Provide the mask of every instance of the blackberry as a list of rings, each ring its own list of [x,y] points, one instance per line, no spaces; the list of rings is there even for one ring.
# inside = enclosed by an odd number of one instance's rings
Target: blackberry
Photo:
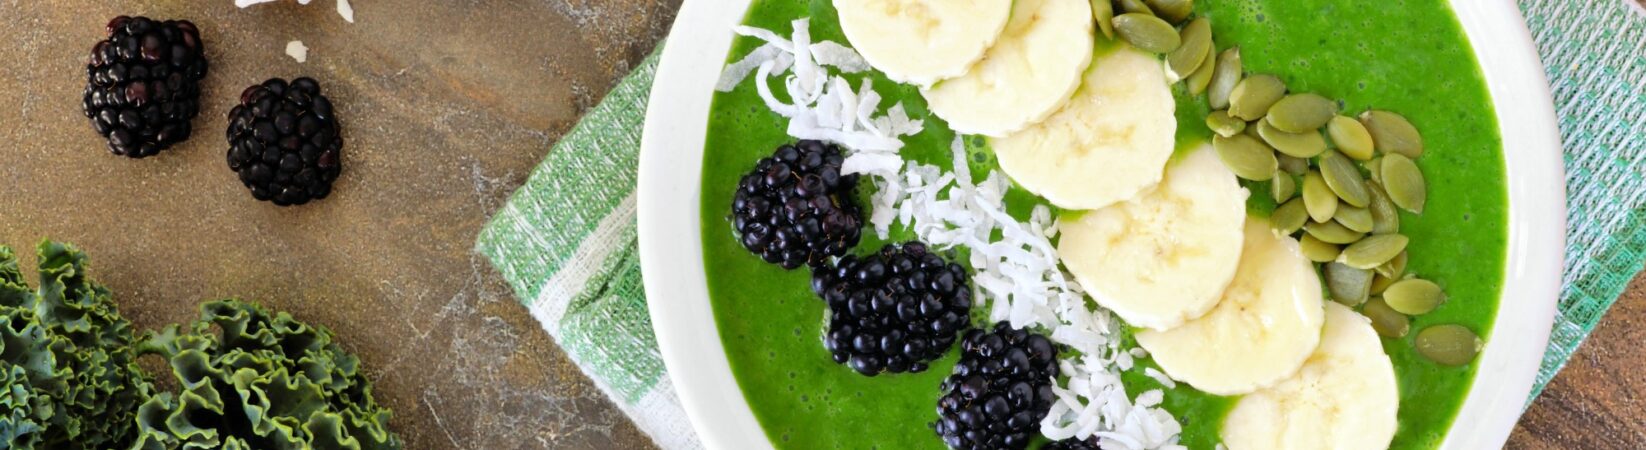
[[[824,263],[829,257],[842,255],[859,241],[862,218],[852,194],[858,179],[856,175],[842,176],[840,171],[844,156],[837,146],[813,140],[802,140],[797,143],[779,146],[772,156],[759,160],[753,171],[743,176],[733,202],[733,225],[741,243],[751,252],[786,269],[795,269],[803,264],[818,265]]]
[[[1072,438],[1051,442],[1041,447],[1041,450],[1100,450],[1101,448],[1097,443],[1096,438],[1092,437],[1085,440],[1081,440]]]
[[[993,331],[973,330],[967,333],[962,343],[962,357],[942,386],[943,394],[936,407],[940,418],[934,425],[935,430],[948,446],[955,449],[1023,449],[1038,432],[1039,423],[1045,417],[1055,399],[1051,386],[1058,373],[1056,346],[1044,336],[1009,327],[1006,323],[999,323]]]
[[[208,65],[197,28],[189,21],[158,21],[143,17],[118,16],[106,25],[108,36],[92,48],[86,68],[88,82],[83,95],[83,109],[95,130],[105,138],[112,153],[134,158],[151,156],[189,138],[192,132],[191,121],[199,112],[200,80],[206,75]]]
[[[958,333],[969,328],[969,310],[973,302],[967,274],[961,266],[946,262],[920,242],[910,242],[902,245],[887,245],[878,253],[861,258],[846,255],[835,267],[821,267],[813,270],[813,290],[827,303],[830,314],[824,345],[835,360],[869,377],[882,372],[923,372],[929,362],[943,355],[955,341]]]
[[[311,200],[325,198],[341,171],[341,149],[343,142],[331,102],[321,93],[318,82],[304,76],[289,82],[278,77],[250,87],[241,94],[240,103],[229,112],[227,162],[256,199],[270,201],[280,206],[304,204]]]

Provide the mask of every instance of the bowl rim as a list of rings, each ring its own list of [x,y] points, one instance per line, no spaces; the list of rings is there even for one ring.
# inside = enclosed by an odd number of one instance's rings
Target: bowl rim
[[[638,181],[638,235],[644,284],[655,335],[672,384],[702,443],[711,448],[772,448],[730,370],[709,300],[702,253],[700,203],[701,167],[713,90],[733,39],[731,28],[742,20],[751,0],[686,0],[679,11],[659,63],[644,124]],[[1452,6],[1478,61],[1497,116],[1503,146],[1509,202],[1507,251],[1504,284],[1489,340],[1481,354],[1476,376],[1451,428],[1442,449],[1496,448],[1504,444],[1525,406],[1552,327],[1559,291],[1566,226],[1564,176],[1557,123],[1548,82],[1525,21],[1513,1],[1453,0]]]

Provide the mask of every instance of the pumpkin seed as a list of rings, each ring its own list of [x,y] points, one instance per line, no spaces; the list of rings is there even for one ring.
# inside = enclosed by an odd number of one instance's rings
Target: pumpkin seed
[[[1383,156],[1381,171],[1385,189],[1391,202],[1403,209],[1416,213],[1421,215],[1426,199],[1426,185],[1422,173],[1412,160],[1400,154],[1393,153]]]
[[[1213,132],[1222,137],[1230,137],[1241,133],[1246,128],[1247,122],[1229,116],[1226,111],[1219,110],[1209,114],[1206,119],[1206,124]]]
[[[1369,110],[1359,116],[1360,121],[1365,127],[1372,138],[1376,149],[1385,153],[1399,154],[1414,159],[1419,158],[1424,150],[1421,136],[1414,126],[1404,117],[1392,112],[1376,110]]]
[[[1225,109],[1229,107],[1229,98],[1234,87],[1241,81],[1243,71],[1239,48],[1230,48],[1219,53],[1216,59],[1216,67],[1210,85],[1208,93],[1208,101],[1211,108],[1216,109]]]
[[[1360,122],[1345,116],[1334,116],[1327,124],[1328,135],[1339,150],[1347,156],[1356,160],[1365,161],[1371,159],[1374,153],[1374,144],[1371,136],[1365,127]]]
[[[1403,274],[1408,260],[1408,253],[1402,250],[1396,257],[1385,263],[1373,269],[1378,274],[1392,280],[1397,279]]]
[[[1295,93],[1287,96],[1279,100],[1271,106],[1267,114],[1267,120],[1279,130],[1294,133],[1300,133],[1317,130],[1325,125],[1335,116],[1338,107],[1334,101],[1313,93]]]
[[[1319,171],[1310,171],[1304,177],[1301,191],[1303,200],[1310,217],[1317,222],[1327,222],[1335,215],[1338,205],[1338,198],[1325,183]]]
[[[1379,273],[1376,273],[1371,286],[1371,295],[1380,295],[1384,292],[1388,286],[1399,280],[1398,278],[1389,277]]]
[[[1138,48],[1152,53],[1165,54],[1179,47],[1181,41],[1176,30],[1168,23],[1151,15],[1134,12],[1118,15],[1113,19],[1112,23],[1120,38]]]
[[[1114,36],[1114,29],[1111,22],[1114,16],[1113,3],[1109,0],[1091,0],[1090,2],[1094,18],[1099,29],[1105,37],[1112,39]]]
[[[1362,269],[1357,269],[1340,263],[1333,262],[1325,264],[1323,271],[1329,294],[1333,300],[1348,306],[1357,306],[1367,301],[1369,294],[1370,283],[1373,275],[1371,271]]]
[[[1200,67],[1190,74],[1186,82],[1191,96],[1196,96],[1200,95],[1206,91],[1208,87],[1215,70],[1214,68],[1215,46],[1208,46],[1204,60]]]
[[[1319,164],[1321,172],[1326,183],[1338,197],[1350,205],[1357,207],[1366,207],[1370,200],[1361,174],[1355,164],[1338,152],[1333,150],[1328,150],[1322,154]]]
[[[1365,235],[1349,229],[1335,222],[1310,222],[1304,226],[1307,233],[1324,242],[1335,244],[1351,244],[1361,239]]]
[[[1404,250],[1409,241],[1408,237],[1398,234],[1385,234],[1368,236],[1350,245],[1344,249],[1339,261],[1349,266],[1361,269],[1374,269],[1392,260]]]
[[[1354,231],[1364,233],[1368,233],[1372,231],[1374,227],[1374,222],[1369,209],[1355,207],[1348,205],[1340,204],[1333,218],[1333,220]]]
[[[1283,97],[1286,91],[1284,83],[1278,78],[1272,75],[1262,74],[1257,74],[1245,78],[1236,84],[1230,93],[1229,102],[1229,111],[1232,116],[1249,121],[1256,120],[1265,116],[1272,105]]]
[[[1189,16],[1193,9],[1193,4],[1192,0],[1144,0],[1144,3],[1154,11],[1154,13],[1164,19],[1173,23],[1178,23],[1183,21]]]
[[[1270,192],[1271,196],[1277,203],[1284,202],[1291,199],[1296,193],[1297,186],[1295,181],[1290,174],[1283,172],[1276,172],[1271,179]]]
[[[1309,167],[1309,163],[1306,159],[1299,158],[1281,153],[1277,155],[1278,164],[1280,168],[1288,173],[1300,176],[1308,172]]]
[[[1379,182],[1375,181],[1368,181],[1367,190],[1371,201],[1368,208],[1373,220],[1373,228],[1371,232],[1375,234],[1382,234],[1398,232],[1400,225],[1400,218],[1396,208]]]
[[[1326,143],[1322,135],[1317,131],[1310,131],[1303,133],[1289,133],[1275,128],[1266,120],[1258,120],[1255,127],[1258,133],[1269,145],[1282,153],[1301,158],[1310,158],[1318,155],[1326,150]]]
[[[1273,229],[1284,235],[1290,235],[1302,228],[1309,218],[1302,199],[1293,199],[1283,203],[1275,209],[1271,215],[1271,225]]]
[[[1327,243],[1319,240],[1308,234],[1305,234],[1299,239],[1300,251],[1310,261],[1323,263],[1335,261],[1339,256],[1341,251],[1341,247],[1335,244]]]
[[[1180,44],[1167,55],[1167,65],[1171,72],[1180,77],[1186,77],[1200,68],[1204,63],[1212,44],[1212,38],[1210,24],[1206,18],[1198,18],[1191,22],[1182,29],[1179,36]],[[1154,0],[1155,2],[1172,1],[1181,1],[1177,0]],[[1188,0],[1182,0],[1185,4]]]
[[[1243,135],[1237,135],[1229,137],[1216,136],[1213,140],[1213,146],[1221,160],[1239,177],[1256,181],[1268,180],[1278,168],[1274,153],[1268,146],[1259,141]]]
[[[1409,332],[1410,318],[1388,307],[1384,300],[1377,298],[1371,298],[1363,307],[1361,312],[1369,319],[1373,328],[1379,335],[1390,338],[1402,338]]]
[[[1139,13],[1154,16],[1155,12],[1142,0],[1118,0],[1121,8],[1120,11],[1124,13]]]
[[[1428,327],[1418,333],[1415,339],[1416,352],[1431,360],[1442,365],[1459,366],[1470,364],[1483,346],[1483,343],[1474,332],[1461,325],[1453,324],[1442,324]]]
[[[1438,285],[1430,281],[1417,278],[1399,280],[1386,288],[1383,294],[1385,300],[1391,308],[1408,315],[1419,315],[1428,313],[1432,311],[1446,300],[1445,294]]]
[[[1368,170],[1371,180],[1380,183],[1382,182],[1381,173],[1381,165],[1382,157],[1375,157],[1365,163],[1364,165]]]

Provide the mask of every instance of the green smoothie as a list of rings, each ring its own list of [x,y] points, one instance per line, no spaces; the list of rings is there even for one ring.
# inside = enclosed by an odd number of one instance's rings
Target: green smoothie
[[[1398,8],[1386,3],[1345,0],[1203,0],[1196,3],[1198,14],[1211,19],[1218,48],[1240,47],[1247,72],[1276,74],[1294,89],[1343,100],[1345,115],[1374,108],[1400,112],[1420,129],[1428,150],[1418,162],[1428,179],[1428,202],[1423,215],[1402,214],[1402,232],[1411,237],[1409,271],[1442,284],[1451,300],[1434,312],[1415,318],[1407,338],[1383,340],[1401,385],[1400,426],[1390,448],[1434,448],[1442,440],[1471,384],[1475,367],[1439,367],[1412,351],[1412,335],[1431,324],[1461,323],[1489,339],[1504,272],[1507,204],[1503,156],[1491,102],[1472,53],[1452,11],[1444,0],[1405,0]],[[785,271],[750,254],[734,238],[729,216],[737,180],[777,146],[794,141],[784,133],[786,120],[765,108],[750,80],[730,92],[717,94],[709,120],[701,190],[705,263],[713,311],[734,375],[767,436],[779,448],[945,448],[931,429],[941,382],[957,358],[958,346],[924,373],[866,377],[832,361],[821,343],[826,306],[810,292],[808,270]],[[870,73],[884,109],[901,100],[912,118],[925,120],[925,131],[905,139],[904,158],[951,168],[949,145],[955,134],[927,110],[917,90]],[[812,39],[847,43],[828,0],[755,0],[744,23],[788,35],[792,19],[810,17]],[[1214,446],[1222,417],[1237,399],[1211,396],[1182,385],[1167,391],[1165,406],[1184,426],[1182,442],[1197,450]],[[1189,97],[1177,86],[1180,145],[1206,138],[1204,99]],[[996,166],[982,138],[967,138],[978,179]],[[1152,363],[1145,359],[1123,378],[1132,394],[1161,387],[1140,372]],[[1022,220],[1041,199],[1016,188],[1006,197],[1012,211]],[[1250,210],[1262,216],[1272,208],[1266,183],[1243,182],[1254,194]],[[737,38],[727,59],[735,61],[761,44],[756,38]],[[866,229],[858,253],[876,250],[884,243]],[[894,228],[893,240],[913,239],[910,232]],[[858,195],[866,197],[873,188],[864,182]],[[846,75],[855,85],[863,76]]]

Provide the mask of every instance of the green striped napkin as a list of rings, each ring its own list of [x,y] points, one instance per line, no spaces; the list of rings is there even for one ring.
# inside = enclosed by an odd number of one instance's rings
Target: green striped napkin
[[[476,245],[513,287],[519,299],[590,378],[662,448],[701,448],[665,373],[650,324],[640,277],[635,224],[635,188],[642,121],[658,58],[654,52],[551,150],[547,158],[482,231]],[[1646,250],[1646,184],[1641,177],[1646,168],[1646,97],[1641,88],[1646,71],[1646,19],[1625,0],[1524,0],[1520,1],[1549,72],[1564,140],[1570,227],[1562,294],[1555,329],[1533,395],[1539,393],[1640,269]]]

